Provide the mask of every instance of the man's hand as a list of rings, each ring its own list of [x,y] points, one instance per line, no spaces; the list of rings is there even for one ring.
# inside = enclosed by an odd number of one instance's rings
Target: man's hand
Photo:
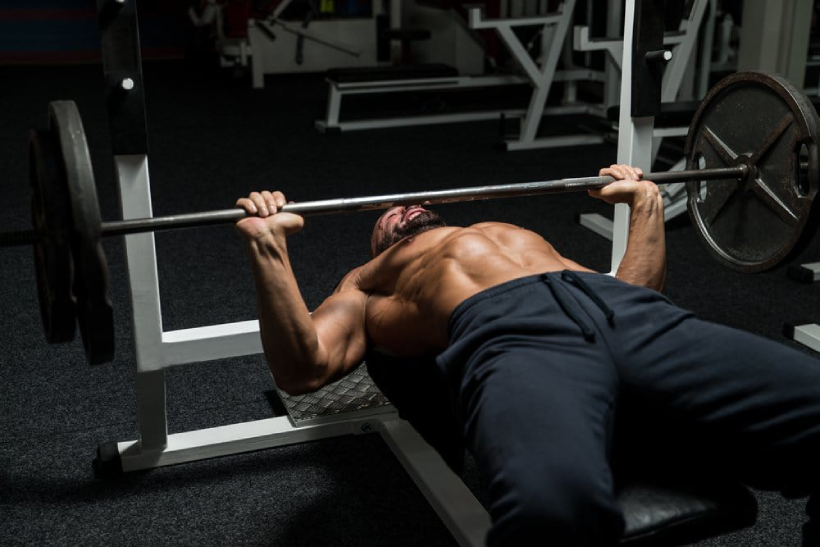
[[[640,180],[644,172],[638,168],[623,164],[621,165],[612,165],[608,168],[604,168],[599,171],[599,176],[610,176],[618,180],[600,190],[589,190],[589,195],[602,200],[610,204],[623,203],[633,206],[636,200],[647,198],[654,198],[659,196],[657,186],[650,181]]]
[[[643,175],[642,170],[628,165],[614,165],[600,170],[600,176],[611,176],[617,180],[599,190],[590,190],[589,194],[610,204],[625,203],[630,206],[629,233],[627,247],[616,273],[617,278],[635,285],[644,286],[660,291],[664,286],[666,270],[666,264],[663,199],[657,186],[650,181],[640,180]]]
[[[245,210],[249,215],[253,215],[239,221],[236,225],[239,232],[248,239],[260,239],[270,235],[285,237],[292,235],[300,231],[304,224],[304,218],[298,215],[279,211],[287,203],[284,194],[279,191],[263,191],[261,192],[253,192],[246,198],[241,198],[236,202],[236,206]]]

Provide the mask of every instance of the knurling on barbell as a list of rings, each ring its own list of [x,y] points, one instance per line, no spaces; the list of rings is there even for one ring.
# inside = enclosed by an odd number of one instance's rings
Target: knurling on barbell
[[[820,181],[820,159],[817,154],[820,122],[810,101],[786,79],[762,73],[738,73],[719,82],[702,102],[690,126],[686,144],[687,171],[648,173],[644,177],[658,183],[687,182],[689,212],[699,235],[722,264],[743,272],[755,272],[772,267],[802,249],[815,222],[814,201]],[[75,323],[79,324],[88,362],[97,365],[114,359],[113,307],[108,297],[108,266],[100,240],[103,235],[116,235],[235,222],[247,215],[238,209],[101,223],[93,171],[80,115],[73,101],[56,101],[49,105],[49,129],[30,133],[30,178],[33,190],[32,207],[33,231],[0,235],[0,246],[33,242],[40,304],[47,341],[54,343],[73,339]],[[313,215],[384,209],[394,205],[448,203],[599,189],[614,181],[609,177],[579,178],[295,203],[286,205],[282,211]]]

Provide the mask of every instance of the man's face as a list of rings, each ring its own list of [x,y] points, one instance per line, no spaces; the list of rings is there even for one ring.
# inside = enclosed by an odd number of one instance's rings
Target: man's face
[[[374,228],[371,240],[371,253],[374,258],[396,243],[405,238],[436,228],[447,226],[442,218],[436,213],[425,209],[418,205],[398,206],[388,209],[378,220]]]

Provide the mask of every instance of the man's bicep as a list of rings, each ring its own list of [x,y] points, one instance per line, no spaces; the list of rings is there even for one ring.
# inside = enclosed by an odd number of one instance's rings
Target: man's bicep
[[[366,329],[365,324],[367,295],[359,290],[343,290],[332,295],[310,315],[314,324],[327,368],[327,373],[330,379],[337,379],[353,369],[360,364],[364,357],[366,349]]]

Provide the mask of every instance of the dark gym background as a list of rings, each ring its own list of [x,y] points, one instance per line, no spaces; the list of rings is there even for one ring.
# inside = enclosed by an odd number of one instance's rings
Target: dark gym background
[[[129,301],[121,240],[109,239],[105,244],[110,264],[119,345],[115,362],[92,369],[85,364],[79,342],[64,346],[47,346],[41,331],[30,248],[0,249],[0,544],[241,545],[455,545],[454,541],[385,445],[375,434],[339,438],[130,474],[108,483],[92,479],[91,462],[99,443],[135,439],[136,425]],[[269,77],[265,89],[254,91],[244,78],[191,66],[178,59],[180,41],[146,29],[150,49],[145,66],[152,194],[155,215],[226,208],[253,189],[280,188],[295,201],[587,175],[615,161],[615,144],[509,153],[494,150],[499,123],[493,122],[321,135],[312,124],[324,111],[326,91],[322,76]],[[40,49],[14,57],[7,46],[3,54],[38,66],[0,66],[0,231],[28,229],[27,130],[45,125],[47,102],[58,99],[75,99],[83,116],[94,163],[104,220],[119,219],[100,66],[94,63],[54,66],[51,45],[38,41]],[[745,329],[808,351],[780,335],[783,321],[803,317],[817,320],[818,289],[786,279],[784,268],[748,277],[717,266],[698,241],[692,228],[682,219],[668,225],[668,296],[707,319]],[[228,226],[158,234],[156,238],[164,328],[168,330],[255,318],[254,288],[239,239]],[[167,373],[170,433],[273,416],[271,384],[261,355],[172,369]],[[437,209],[455,226],[486,220],[510,221],[541,233],[563,253],[591,267],[608,270],[610,243],[574,223],[576,213],[610,209],[582,194],[441,206]],[[374,213],[308,219],[304,231],[289,242],[296,275],[309,307],[318,305],[345,272],[366,260]],[[782,499],[779,494],[759,492],[760,516],[755,527],[698,545],[798,545],[803,501]],[[464,480],[481,496],[478,479],[469,465]],[[146,2],[148,19],[160,12]],[[15,27],[3,20],[0,36]],[[71,51],[94,50],[91,41]]]

